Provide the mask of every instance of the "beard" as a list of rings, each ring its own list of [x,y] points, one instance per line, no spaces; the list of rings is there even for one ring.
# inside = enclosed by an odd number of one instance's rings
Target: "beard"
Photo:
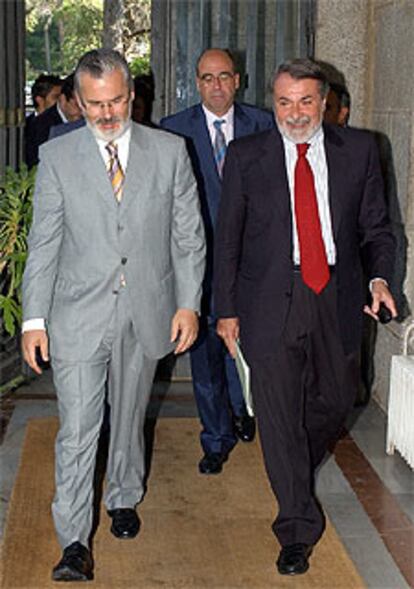
[[[86,122],[88,127],[96,138],[108,142],[116,140],[130,127],[131,123],[132,101],[129,102],[127,115],[123,117],[115,115],[108,118],[99,118],[92,122],[85,115]],[[105,124],[116,124],[120,125],[115,129],[106,131],[98,126],[100,125]]]
[[[307,116],[297,117],[298,118],[290,117],[286,118],[283,123],[276,117],[277,126],[281,134],[286,138],[296,144],[307,143],[318,130],[322,123],[322,114],[317,122],[310,127],[311,118]],[[302,126],[306,124],[306,128]]]

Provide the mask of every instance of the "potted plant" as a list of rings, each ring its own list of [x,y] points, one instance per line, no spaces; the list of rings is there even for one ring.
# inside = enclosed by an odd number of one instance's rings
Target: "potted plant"
[[[27,255],[27,239],[32,217],[32,201],[36,169],[29,170],[23,164],[18,172],[8,168],[0,179],[0,285],[1,347],[0,351],[2,363],[7,361],[9,367],[10,355],[16,356],[16,361],[11,365],[22,366],[19,357],[17,343],[15,336],[19,333],[22,317],[22,298],[21,289],[24,267]],[[15,373],[4,375],[6,380],[16,375]]]

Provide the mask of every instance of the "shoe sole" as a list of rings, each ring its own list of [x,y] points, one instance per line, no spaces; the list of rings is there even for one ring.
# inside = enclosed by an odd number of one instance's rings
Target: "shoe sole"
[[[118,538],[116,539],[127,540],[133,539],[138,535],[139,531],[139,530],[132,534],[130,533],[124,534],[116,532],[113,528],[112,526],[110,529],[110,531],[114,537]]]
[[[280,575],[289,576],[294,576],[303,574],[307,572],[309,568],[309,564],[307,567],[298,571],[281,571],[278,566],[277,569]]]
[[[81,582],[90,581],[94,579],[93,572],[87,575],[74,571],[68,567],[58,569],[60,570],[56,572],[52,572],[52,580],[58,582],[62,581],[63,582],[72,582],[77,581]]]

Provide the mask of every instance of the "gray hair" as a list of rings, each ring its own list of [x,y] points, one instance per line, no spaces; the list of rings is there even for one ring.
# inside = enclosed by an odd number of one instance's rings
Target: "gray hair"
[[[296,80],[309,79],[314,79],[318,81],[320,93],[322,98],[326,97],[329,91],[329,82],[324,72],[318,63],[309,58],[298,58],[282,63],[276,70],[272,79],[272,87],[273,87],[279,76],[286,73]]]
[[[104,74],[113,72],[115,70],[121,70],[130,91],[133,89],[133,80],[127,63],[123,56],[118,52],[112,49],[99,48],[89,51],[81,57],[75,70],[74,78],[75,90],[80,96],[80,80],[81,74],[86,73],[95,78],[101,78]]]

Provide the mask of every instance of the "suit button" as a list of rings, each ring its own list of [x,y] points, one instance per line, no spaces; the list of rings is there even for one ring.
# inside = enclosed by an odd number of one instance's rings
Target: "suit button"
[[[118,231],[123,231],[124,227],[124,225],[123,227],[120,223],[118,226]]]
[[[114,295],[116,295],[120,292],[119,291],[115,289],[112,291]]]
[[[285,292],[285,296],[288,298],[291,298],[292,297],[292,293],[290,292]]]
[[[125,265],[127,262],[127,258],[125,257],[124,256],[121,260],[122,265]]]

